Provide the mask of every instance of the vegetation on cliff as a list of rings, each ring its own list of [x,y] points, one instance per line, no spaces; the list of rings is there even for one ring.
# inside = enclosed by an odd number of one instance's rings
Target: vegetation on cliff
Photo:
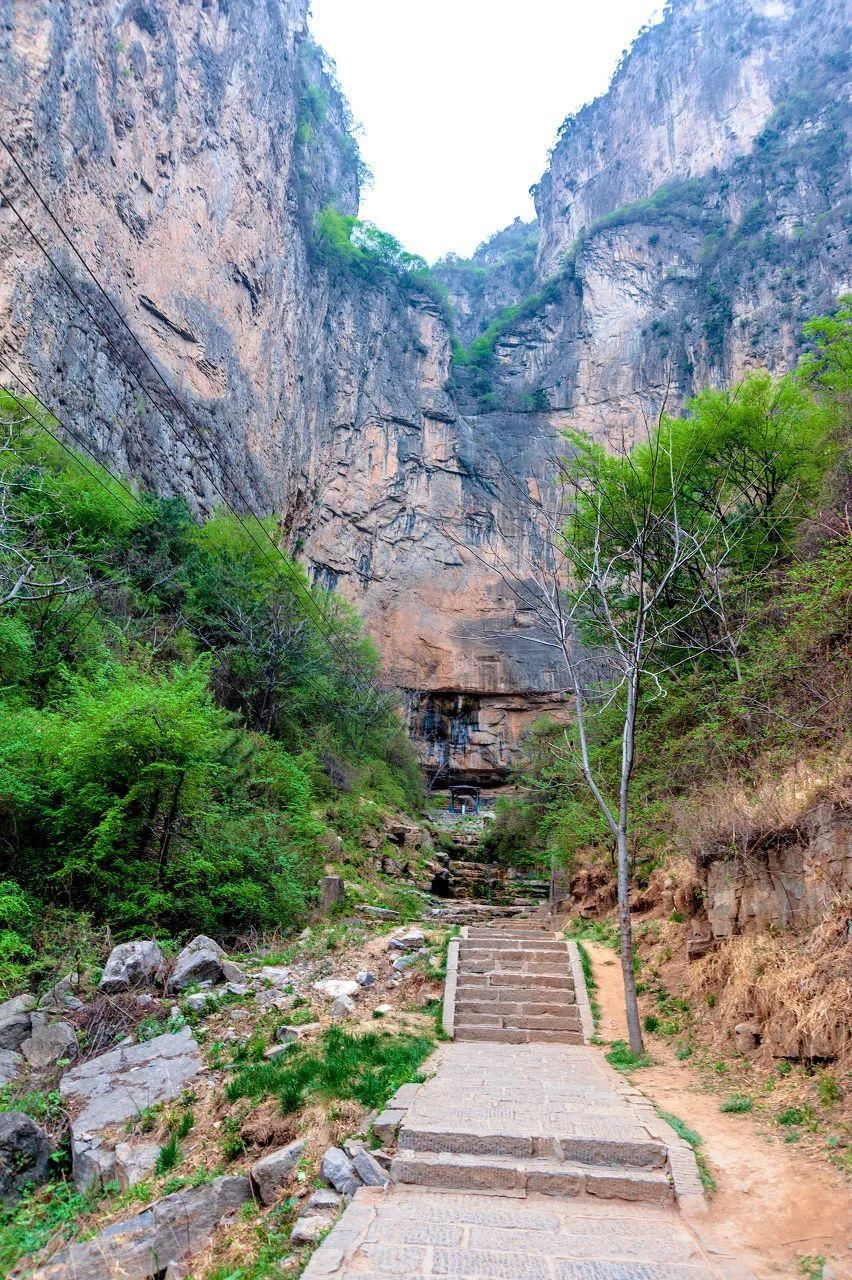
[[[641,884],[677,845],[677,815],[687,794],[714,781],[748,778],[806,754],[826,753],[839,742],[849,721],[848,614],[852,581],[847,502],[852,309],[846,304],[837,315],[810,322],[805,335],[813,345],[796,372],[778,380],[758,372],[730,391],[705,391],[689,405],[686,417],[663,425],[676,446],[696,450],[688,465],[696,521],[709,507],[723,511],[735,552],[724,562],[734,608],[723,630],[705,607],[695,610],[688,629],[671,629],[666,674],[642,689],[636,733],[637,759],[631,784],[634,814],[631,849],[635,879]],[[560,726],[542,721],[528,738],[519,775],[525,786],[524,798],[504,806],[487,839],[503,859],[534,848],[542,860],[570,868],[578,859],[609,860],[611,837],[593,799],[578,783],[578,765]],[[617,777],[622,747],[623,695],[596,703],[592,688],[589,750],[593,769],[604,777]],[[620,459],[584,444],[583,466],[596,467],[603,483],[621,495],[644,484],[647,445]],[[664,605],[676,613],[696,591],[692,573],[672,582]],[[606,637],[592,615],[585,622],[585,641],[593,647]],[[735,473],[739,494],[720,490]],[[714,643],[703,642],[715,626]],[[609,532],[617,542],[617,521]]]
[[[263,927],[301,928],[325,860],[341,840],[354,840],[381,808],[418,802],[419,772],[391,702],[375,688],[379,663],[354,614],[338,597],[311,587],[302,569],[277,551],[273,521],[260,525],[221,512],[200,523],[182,502],[123,486],[87,459],[71,454],[38,428],[37,420],[5,396],[1,412],[8,433],[2,459],[5,540],[0,553],[0,584],[7,587],[20,577],[21,552],[36,571],[0,612],[0,826],[4,870],[0,906],[3,940],[0,985],[18,985],[30,966],[49,965],[50,943],[80,911],[125,936],[140,928],[169,932],[206,931],[225,938]]]

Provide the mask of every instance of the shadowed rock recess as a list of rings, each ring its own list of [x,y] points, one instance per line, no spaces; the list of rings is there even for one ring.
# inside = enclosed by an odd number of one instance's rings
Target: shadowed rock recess
[[[778,370],[791,364],[802,319],[829,308],[845,282],[843,135],[844,6],[752,0],[673,0],[660,24],[639,37],[605,95],[565,123],[536,193],[538,224],[508,228],[468,262],[439,267],[457,313],[456,337],[469,344],[506,305],[521,304],[498,324],[484,365],[452,359],[449,313],[417,279],[352,272],[318,251],[314,226],[321,209],[357,213],[360,169],[344,103],[306,31],[307,0],[214,0],[198,6],[169,0],[20,6],[0,3],[3,95],[13,122],[9,141],[129,325],[191,413],[198,429],[163,405],[163,387],[93,289],[22,179],[4,162],[4,186],[108,329],[133,378],[5,206],[0,211],[3,260],[16,265],[0,279],[0,323],[43,395],[109,462],[207,510],[221,489],[236,505],[279,514],[283,533],[322,583],[339,587],[359,608],[383,655],[388,680],[404,692],[412,730],[430,770],[490,783],[503,778],[522,729],[539,713],[560,710],[561,675],[543,647],[524,643],[531,624],[502,580],[473,554],[489,538],[514,565],[537,553],[518,492],[543,472],[557,432],[573,423],[610,442],[634,435],[643,410],[654,412],[671,378],[670,403],[762,362]]]

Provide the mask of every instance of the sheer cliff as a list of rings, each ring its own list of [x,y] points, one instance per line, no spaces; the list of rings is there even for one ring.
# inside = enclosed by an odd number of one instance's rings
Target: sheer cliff
[[[384,657],[388,680],[404,691],[413,729],[433,773],[444,764],[487,781],[502,777],[523,726],[540,711],[559,707],[560,673],[528,637],[529,624],[503,580],[474,553],[487,538],[514,564],[529,553],[531,536],[517,488],[540,475],[559,429],[570,422],[611,440],[634,435],[641,414],[757,363],[790,364],[802,318],[831,306],[847,270],[843,9],[777,0],[676,0],[625,58],[608,93],[565,123],[536,193],[538,223],[501,232],[468,263],[452,260],[438,268],[454,303],[454,319],[417,274],[353,271],[317,245],[316,222],[323,209],[356,215],[361,171],[346,106],[324,59],[307,34],[307,0],[114,0],[29,4],[0,0],[4,137],[187,412],[171,407],[160,383],[7,156],[2,167],[0,318],[6,359],[112,464],[208,509],[224,494],[238,506],[279,514],[283,531],[319,580],[342,590],[361,609]],[[57,262],[49,264],[18,216],[25,220]]]

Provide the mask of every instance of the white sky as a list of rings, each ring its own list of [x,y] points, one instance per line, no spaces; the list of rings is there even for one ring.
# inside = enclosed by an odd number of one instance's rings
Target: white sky
[[[660,0],[468,0],[312,0],[311,33],[336,62],[339,79],[362,131],[361,152],[374,174],[373,186],[363,193],[361,215],[400,238],[406,247],[431,261],[449,250],[468,255],[482,240],[517,217],[530,218],[534,212],[528,189],[542,174],[558,127],[564,118],[604,90],[621,54],[644,23],[659,16]]]

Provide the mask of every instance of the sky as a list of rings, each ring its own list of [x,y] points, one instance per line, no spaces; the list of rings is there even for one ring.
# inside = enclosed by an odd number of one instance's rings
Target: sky
[[[359,140],[363,157],[375,176],[362,196],[361,215],[398,237],[406,247],[432,261],[450,250],[467,257],[481,241],[516,218],[535,216],[528,188],[540,178],[562,119],[605,90],[619,58],[643,24],[661,16],[658,0],[431,0],[312,0],[310,32],[336,63],[338,77],[360,129]]]

